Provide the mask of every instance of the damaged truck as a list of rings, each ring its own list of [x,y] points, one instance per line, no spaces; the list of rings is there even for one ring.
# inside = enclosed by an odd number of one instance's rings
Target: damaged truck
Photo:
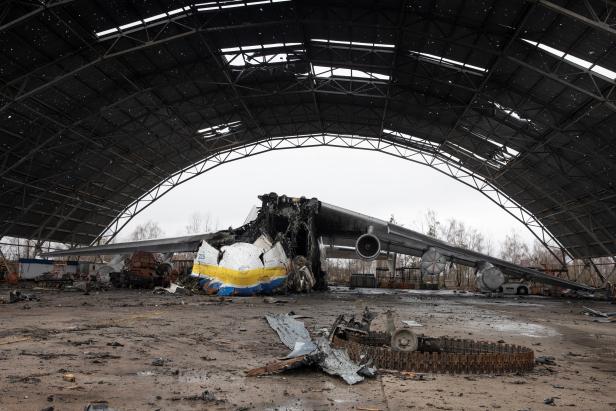
[[[396,253],[420,257],[422,275],[437,276],[444,272],[448,264],[459,264],[475,268],[477,286],[481,291],[495,292],[507,281],[513,279],[533,281],[579,291],[592,292],[599,290],[586,285],[555,277],[534,269],[524,267],[480,253],[460,248],[401,226],[326,203],[315,198],[291,197],[271,193],[260,196],[261,205],[242,226],[205,234],[170,238],[90,246],[46,253],[46,257],[106,255],[116,256],[112,261],[117,262],[119,257],[139,252],[161,253],[163,264],[168,264],[173,253],[196,252],[190,276],[199,283],[199,288],[210,294],[227,295],[250,295],[321,290],[327,287],[326,258],[357,258],[365,260],[387,259]]]

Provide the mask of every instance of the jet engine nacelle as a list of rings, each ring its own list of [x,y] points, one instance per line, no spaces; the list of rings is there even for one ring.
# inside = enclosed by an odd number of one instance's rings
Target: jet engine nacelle
[[[423,253],[421,260],[421,270],[422,274],[432,276],[439,275],[445,270],[447,262],[447,258],[440,253],[439,253],[435,248],[431,247]]]
[[[490,263],[486,262],[482,262],[478,267],[476,278],[476,283],[480,290],[493,292],[498,291],[501,286],[505,283],[505,277],[501,270]]]
[[[379,256],[381,248],[380,240],[374,235],[370,233],[367,233],[362,235],[357,239],[355,247],[356,251],[360,258],[370,261],[375,259]]]

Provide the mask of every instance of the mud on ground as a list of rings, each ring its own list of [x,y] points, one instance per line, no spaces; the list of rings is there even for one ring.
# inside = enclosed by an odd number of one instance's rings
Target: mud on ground
[[[57,410],[82,410],[89,402],[106,400],[112,408],[123,410],[200,410],[204,409],[261,410],[402,410],[406,409],[475,410],[549,410],[560,408],[574,410],[616,410],[616,323],[598,323],[581,314],[583,305],[606,311],[615,311],[614,306],[604,303],[536,297],[491,299],[468,294],[391,292],[383,294],[370,290],[363,292],[335,289],[329,292],[285,297],[287,304],[266,303],[263,297],[220,299],[206,296],[155,295],[146,291],[115,291],[84,294],[80,292],[34,291],[41,300],[0,305],[0,410],[40,410],[51,405]],[[299,370],[272,376],[249,378],[243,372],[284,355],[288,351],[263,319],[265,312],[290,312],[311,317],[303,319],[311,332],[328,327],[338,314],[360,311],[366,305],[380,313],[393,308],[399,320],[414,320],[424,326],[414,329],[429,336],[455,336],[480,340],[503,341],[533,347],[536,356],[555,356],[556,365],[536,367],[533,372],[523,375],[487,375],[457,376],[430,374],[426,381],[409,380],[397,373],[387,373],[353,386],[315,370]],[[544,405],[544,400],[552,397],[555,405]],[[65,374],[73,374],[75,381],[64,380]],[[0,295],[8,299],[8,290],[0,290]]]

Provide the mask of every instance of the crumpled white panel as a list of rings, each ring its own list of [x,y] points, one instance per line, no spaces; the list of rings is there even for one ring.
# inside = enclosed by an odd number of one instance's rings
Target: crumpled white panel
[[[262,254],[261,249],[252,244],[246,243],[236,243],[231,245],[222,247],[223,256],[219,264],[222,267],[241,271],[254,269],[263,268],[263,263],[259,257]]]

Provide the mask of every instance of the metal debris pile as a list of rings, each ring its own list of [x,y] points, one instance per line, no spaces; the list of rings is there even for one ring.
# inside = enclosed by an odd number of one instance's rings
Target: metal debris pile
[[[354,384],[363,380],[365,376],[374,376],[377,369],[419,373],[483,374],[492,373],[523,372],[532,370],[535,362],[534,353],[530,348],[502,343],[496,343],[444,337],[430,337],[416,334],[409,327],[395,328],[392,311],[386,312],[388,329],[384,332],[371,331],[370,326],[376,315],[366,308],[358,321],[352,315],[348,320],[342,315],[338,316],[327,334],[313,340],[302,322],[288,314],[270,314],[266,316],[267,322],[291,352],[281,359],[269,363],[264,366],[247,371],[247,376],[257,376],[277,373],[301,367],[316,366],[329,374],[340,376],[349,384]]]
[[[40,298],[38,296],[31,294],[25,294],[18,290],[14,290],[9,292],[9,303],[15,303],[23,301],[40,301]]]
[[[349,384],[353,384],[363,381],[365,376],[374,376],[376,371],[365,364],[359,364],[351,360],[346,350],[332,347],[329,340],[326,336],[321,336],[314,342],[302,322],[287,314],[268,314],[266,319],[271,328],[276,331],[280,339],[291,351],[282,359],[269,363],[264,366],[247,371],[247,376],[257,376],[277,373],[296,368],[315,365],[330,375],[335,375],[340,377]]]

